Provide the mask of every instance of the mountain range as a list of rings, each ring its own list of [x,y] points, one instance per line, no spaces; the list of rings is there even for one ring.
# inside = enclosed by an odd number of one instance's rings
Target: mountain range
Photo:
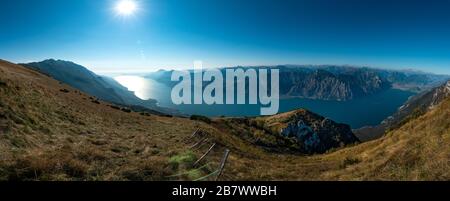
[[[65,83],[81,91],[96,97],[102,100],[124,106],[136,108],[146,108],[147,112],[159,113],[175,113],[175,111],[168,108],[163,108],[158,106],[156,100],[143,100],[135,96],[134,92],[130,91],[111,78],[104,76],[100,76],[87,69],[86,67],[67,61],[50,59],[45,61],[20,64],[26,67],[36,70],[53,78],[63,83]]]
[[[438,103],[442,98],[439,92],[445,91],[445,87],[435,87],[450,79],[449,75],[439,75],[410,70],[397,71],[360,67],[325,65],[314,66],[310,65],[278,65],[280,66],[256,67],[233,67],[219,69],[225,74],[226,69],[247,68],[275,68],[280,69],[280,88],[281,98],[298,97],[323,100],[337,100],[344,101],[377,93],[390,88],[413,91],[419,94],[409,100],[395,113],[376,126],[368,126],[354,130],[359,139],[365,141],[378,138],[391,128],[397,127],[411,115],[423,114],[430,105]],[[22,64],[24,66],[40,72],[90,95],[123,107],[127,107],[137,111],[159,114],[180,115],[176,110],[172,109],[159,107],[155,100],[143,100],[117,82],[113,78],[97,75],[83,66],[67,61],[50,59],[45,61]],[[161,70],[154,73],[148,74],[145,78],[150,78],[172,87],[176,83],[170,81],[172,71]]]
[[[450,78],[448,75],[441,75],[412,71],[401,71],[377,69],[364,67],[337,66],[329,65],[317,66],[301,65],[282,65],[278,66],[239,67],[222,68],[220,69],[225,76],[226,69],[231,69],[242,68],[246,69],[251,68],[273,68],[280,69],[280,97],[285,98],[297,97],[322,100],[333,100],[344,101],[371,95],[388,89],[393,88],[419,93],[441,84]],[[151,73],[145,76],[172,87],[176,83],[171,81],[171,75],[173,71],[160,70],[154,73]]]
[[[228,150],[230,154],[220,180],[448,180],[450,176],[449,152],[450,148],[450,98],[439,95],[448,90],[447,84],[431,93],[432,100],[423,114],[407,118],[404,123],[390,130],[380,138],[369,142],[359,142],[348,127],[303,109],[271,116],[248,118],[221,118],[193,117],[189,118],[151,114],[126,110],[108,102],[92,99],[92,96],[34,70],[0,60],[0,173],[0,180],[186,180],[207,179],[219,167],[224,151]],[[208,157],[197,163],[201,157],[210,147],[214,148]]]
[[[337,66],[327,65],[319,66],[297,65],[284,65],[267,67],[280,69],[280,94],[281,98],[297,97],[322,100],[334,100],[343,101],[371,95],[392,88],[411,91],[420,93],[441,84],[450,78],[448,75],[439,75],[414,71],[401,71],[385,70],[369,68],[360,68],[345,66]],[[31,68],[48,75],[61,82],[66,83],[82,91],[106,101],[122,105],[134,106],[136,108],[142,107],[159,112],[171,114],[178,114],[178,112],[172,109],[159,107],[155,100],[142,100],[133,93],[110,77],[102,76],[97,75],[83,66],[67,61],[50,59],[39,62],[26,63],[21,65]],[[144,77],[153,79],[169,86],[174,86],[175,82],[170,81],[172,71],[161,70],[154,73],[148,74]],[[227,69],[236,69],[237,67],[232,68],[222,68],[223,73]]]

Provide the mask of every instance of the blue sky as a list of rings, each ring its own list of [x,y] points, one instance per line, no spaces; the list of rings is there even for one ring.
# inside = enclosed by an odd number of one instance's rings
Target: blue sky
[[[51,58],[70,60],[84,65],[97,72],[112,71],[151,71],[163,68],[190,68],[195,60],[202,60],[207,67],[246,65],[303,64],[334,64],[365,65],[384,68],[412,68],[430,72],[450,74],[450,0],[413,1],[399,0],[395,1],[375,0],[302,0],[293,1],[285,0],[136,0],[139,6],[138,11],[132,16],[126,17],[118,16],[114,9],[117,0],[0,0],[0,58],[16,62],[36,61]]]

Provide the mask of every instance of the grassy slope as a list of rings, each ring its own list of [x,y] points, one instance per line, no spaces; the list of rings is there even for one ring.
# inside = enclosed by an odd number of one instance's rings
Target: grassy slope
[[[276,180],[450,180],[450,99],[446,99],[437,107],[424,115],[410,121],[400,128],[390,132],[385,136],[377,140],[352,146],[322,155],[306,156],[264,154],[252,162],[248,162],[251,170],[246,172],[252,176],[245,175],[250,179],[254,178]],[[240,174],[237,170],[234,174]]]
[[[232,151],[222,179],[229,180],[356,180],[403,179],[407,180],[450,179],[449,171],[450,137],[449,125],[450,103],[448,99],[441,105],[425,115],[406,124],[399,129],[378,140],[342,149],[325,155],[306,156],[268,152],[230,130],[236,124],[224,125],[227,120],[219,119],[210,124],[175,117],[145,116],[135,112],[128,113],[112,108],[106,103],[95,104],[88,96],[43,75],[16,65],[0,61],[0,179],[63,180],[136,180],[194,179],[212,172],[217,165],[224,147],[228,147]],[[199,127],[209,132],[214,140],[224,145],[215,149],[205,162],[205,167],[182,176],[167,177],[190,169],[189,165],[209,147],[204,146],[197,150],[186,151],[196,141],[188,137]],[[262,131],[252,128],[257,133],[256,137],[267,138]],[[68,94],[59,90],[68,89]]]
[[[201,124],[187,119],[155,116],[144,116],[137,113],[128,113],[113,108],[102,102],[98,104],[92,101],[90,97],[75,90],[43,75],[16,65],[0,62],[0,82],[4,83],[0,88],[0,164],[0,176],[14,178],[61,180],[70,179],[108,180],[121,179],[165,179],[164,175],[169,175],[176,172],[167,162],[169,158],[186,150],[189,144],[185,142],[187,137]],[[69,93],[60,92],[61,89],[69,89]]]
[[[355,154],[353,157],[358,158],[361,162],[343,170],[333,171],[324,175],[330,178],[345,179],[362,179],[403,180],[450,180],[450,99],[446,99],[436,108],[422,116],[410,121],[398,129],[391,132],[384,137],[376,141],[359,145],[352,148],[342,150],[324,157],[324,159],[342,158],[343,156]]]

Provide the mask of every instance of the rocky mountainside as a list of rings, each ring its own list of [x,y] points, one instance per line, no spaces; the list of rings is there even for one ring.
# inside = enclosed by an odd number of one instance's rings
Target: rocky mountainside
[[[331,149],[343,147],[360,142],[354,135],[348,125],[337,123],[329,119],[303,109],[293,111],[266,117],[244,118],[231,118],[217,119],[214,121],[228,126],[225,129],[247,141],[271,151],[280,152],[290,152],[306,154],[323,153]]]
[[[402,120],[412,114],[417,113],[423,114],[432,109],[437,105],[450,96],[450,80],[446,82],[446,83],[427,92],[422,93],[409,99],[404,105],[400,107],[398,111],[383,122],[385,124],[390,125],[390,127],[398,125]]]
[[[289,68],[285,69],[281,68],[280,75],[280,92],[283,96],[292,97],[299,97],[326,100],[348,100],[376,93],[387,89],[391,87],[390,83],[386,80],[381,78],[377,74],[359,69],[350,73],[343,73],[335,74],[324,69],[317,69],[305,71],[293,70]]]
[[[118,103],[124,103],[123,98],[110,86],[99,76],[90,71],[86,68],[80,65],[71,62],[59,60],[50,59],[39,62],[34,62],[21,65],[34,69],[57,80],[70,85],[82,91],[97,97],[103,100]]]
[[[305,153],[323,153],[333,148],[337,148],[352,144],[359,142],[352,132],[349,125],[337,123],[330,119],[321,116],[306,110],[301,109],[268,117],[263,117],[257,118],[257,121],[263,121],[265,127],[271,130],[278,130],[282,136],[296,139],[298,143],[300,143],[303,148]]]
[[[411,71],[399,71],[375,69],[362,67],[336,66],[328,65],[320,66],[298,65],[279,65],[281,66],[242,67],[245,68],[275,68],[280,69],[280,94],[281,98],[298,97],[323,100],[337,100],[342,101],[349,100],[374,94],[392,88],[416,92],[421,92],[438,85],[450,78],[448,75],[437,75],[426,73]],[[172,87],[175,83],[170,81],[171,71],[166,71],[162,70],[157,72],[149,74],[146,77],[165,84]],[[221,68],[224,75],[226,69],[235,69],[236,67],[230,68]]]
[[[450,96],[450,80],[440,86],[424,92],[412,97],[393,114],[386,119],[377,126],[370,127],[366,127],[356,130],[355,132],[359,139],[364,141],[371,140],[378,138],[384,134],[388,130],[392,130],[397,128],[409,121],[409,119],[417,117],[424,114],[446,99]]]
[[[447,80],[450,79],[450,75],[443,75],[421,72],[422,71],[406,70],[391,70],[379,69],[364,67],[335,66],[323,66],[318,66],[316,67],[331,72],[334,74],[353,74],[356,72],[365,72],[377,75],[380,78],[390,83],[393,88],[419,93],[430,89],[440,85]]]
[[[175,111],[165,108],[161,108],[157,106],[157,102],[154,100],[142,100],[135,96],[133,92],[129,91],[111,78],[97,75],[83,66],[67,61],[50,59],[39,62],[28,63],[22,65],[43,73],[59,81],[67,84],[81,91],[106,101],[122,105],[126,105],[135,107],[140,106],[149,109],[167,113],[172,113]]]
[[[101,101],[90,100],[90,96],[33,70],[0,60],[0,180],[56,180],[60,181],[137,180],[195,180],[210,174],[216,170],[220,163],[225,147],[231,151],[220,180],[437,180],[450,180],[450,158],[450,98],[445,99],[421,116],[411,119],[403,125],[379,139],[333,150],[323,154],[308,155],[298,154],[301,147],[296,134],[311,134],[311,129],[319,136],[322,131],[331,130],[341,139],[347,139],[344,134],[349,132],[345,125],[334,124],[307,111],[299,110],[270,117],[244,118],[192,119],[145,114],[121,109],[113,104]],[[208,157],[197,166],[192,164],[206,152],[214,141],[218,148],[213,150]],[[208,134],[205,138],[192,138],[192,132],[200,130]],[[205,140],[203,145],[192,148],[198,140]],[[323,124],[328,125],[326,130],[316,127]],[[282,136],[283,130],[286,135],[291,137]]]

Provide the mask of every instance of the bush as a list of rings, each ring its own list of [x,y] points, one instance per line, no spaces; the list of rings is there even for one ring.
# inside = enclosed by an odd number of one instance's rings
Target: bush
[[[130,110],[131,109],[125,108],[120,109],[124,112],[129,113],[133,112]]]
[[[171,157],[169,160],[169,164],[175,169],[186,167],[192,167],[195,162],[198,159],[192,151],[187,151],[182,153],[181,153]]]
[[[341,166],[339,167],[343,168],[347,168],[345,167],[356,164],[361,162],[360,159],[356,158],[352,158],[346,157],[342,162]]]
[[[122,109],[119,107],[114,105],[110,105],[110,107],[114,109],[118,110]]]
[[[191,120],[202,121],[209,124],[213,121],[211,119],[205,116],[197,115],[192,115],[190,118]]]
[[[7,86],[6,82],[0,81],[0,87]]]

